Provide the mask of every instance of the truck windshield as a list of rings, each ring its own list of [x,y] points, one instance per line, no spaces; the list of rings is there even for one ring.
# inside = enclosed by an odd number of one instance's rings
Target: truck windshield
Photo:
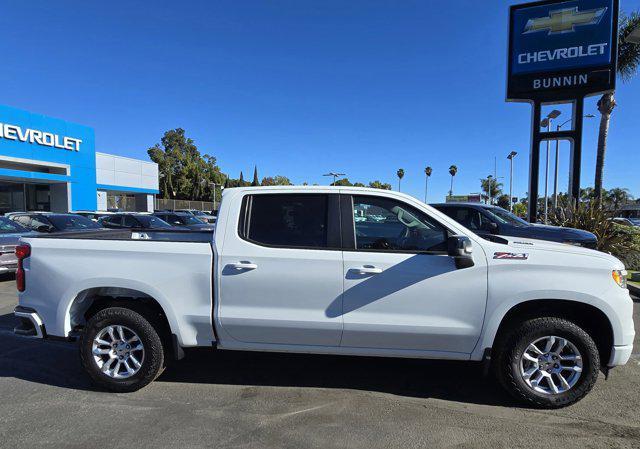
[[[83,216],[70,214],[68,215],[51,215],[46,218],[59,230],[70,230],[93,229],[100,229],[101,227],[99,224]]]
[[[523,227],[530,226],[530,224],[524,220],[512,213],[501,208],[485,208],[485,210],[493,219],[499,223],[503,224],[507,224],[518,227]]]

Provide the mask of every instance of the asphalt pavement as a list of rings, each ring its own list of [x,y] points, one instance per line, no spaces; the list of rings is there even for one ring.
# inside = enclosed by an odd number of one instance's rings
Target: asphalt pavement
[[[12,311],[17,301],[13,279],[0,278],[0,448],[166,448],[172,447],[263,448],[359,448],[486,447],[491,448],[538,447],[640,448],[640,356],[637,352],[626,366],[614,369],[607,382],[602,375],[591,394],[576,405],[560,410],[546,411],[524,408],[510,399],[492,379],[484,379],[479,364],[397,359],[231,352],[202,349],[188,351],[185,359],[169,367],[157,381],[137,393],[115,394],[95,390],[82,371],[75,344],[24,339],[14,336]],[[640,323],[640,303],[635,303],[635,321]]]

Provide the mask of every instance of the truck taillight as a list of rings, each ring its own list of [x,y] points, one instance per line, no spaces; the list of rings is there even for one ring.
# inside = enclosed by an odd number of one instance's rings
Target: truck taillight
[[[15,252],[18,262],[16,273],[16,282],[17,288],[19,292],[24,292],[26,287],[25,278],[25,272],[23,267],[23,263],[24,259],[30,256],[31,251],[31,247],[27,244],[21,244],[16,247]]]

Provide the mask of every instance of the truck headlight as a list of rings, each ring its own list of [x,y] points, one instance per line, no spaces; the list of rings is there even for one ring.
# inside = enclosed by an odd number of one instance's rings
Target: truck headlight
[[[613,270],[612,273],[613,280],[617,283],[616,284],[622,288],[627,288],[627,271],[625,270]]]

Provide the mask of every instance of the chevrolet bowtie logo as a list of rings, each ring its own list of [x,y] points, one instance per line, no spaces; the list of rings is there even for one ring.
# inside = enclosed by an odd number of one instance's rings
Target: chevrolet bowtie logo
[[[559,10],[551,11],[548,17],[544,17],[529,19],[526,24],[523,34],[533,33],[547,30],[549,35],[553,34],[574,32],[576,26],[597,25],[604,15],[607,9],[606,7],[582,11],[578,11],[578,7],[573,7]]]

